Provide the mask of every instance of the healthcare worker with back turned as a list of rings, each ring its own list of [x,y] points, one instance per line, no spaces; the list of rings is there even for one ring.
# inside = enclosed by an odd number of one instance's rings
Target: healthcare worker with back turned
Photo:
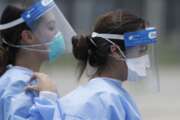
[[[123,82],[128,81],[146,81],[147,79],[150,84],[149,74],[151,77],[153,62],[150,61],[154,59],[150,52],[154,52],[154,46],[156,42],[157,34],[156,28],[148,26],[147,22],[140,18],[134,15],[124,11],[118,10],[117,11],[113,11],[99,17],[93,31],[90,35],[82,35],[73,37],[72,41],[73,47],[73,52],[74,56],[79,62],[81,70],[80,77],[85,70],[91,70],[91,77],[88,83],[79,87],[67,95],[61,98],[54,92],[53,88],[55,88],[48,76],[42,73],[35,73],[35,77],[39,80],[37,85],[30,85],[26,88],[29,90],[35,90],[40,92],[40,96],[35,99],[36,102],[33,106],[34,109],[39,110],[33,112],[40,115],[38,116],[47,120],[140,120],[142,119],[134,101],[132,99],[128,92],[122,86]],[[57,117],[58,113],[61,117]]]
[[[59,9],[53,1],[54,0],[43,0],[40,1],[30,8],[26,10],[10,5],[6,7],[2,14],[0,22],[0,35],[1,39],[0,50],[1,73],[0,84],[0,120],[21,120],[30,119],[31,112],[31,108],[34,103],[34,98],[38,94],[34,92],[24,92],[25,86],[29,83],[34,71],[35,72],[38,72],[42,64],[46,61],[54,62],[61,55],[66,51],[73,35],[75,35],[75,33]],[[35,84],[34,80],[31,84]]]

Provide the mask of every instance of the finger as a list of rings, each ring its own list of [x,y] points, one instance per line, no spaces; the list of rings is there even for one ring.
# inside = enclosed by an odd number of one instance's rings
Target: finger
[[[37,85],[33,85],[33,86],[30,85],[26,87],[25,90],[26,91],[38,91],[39,93],[39,87]]]
[[[33,85],[31,83],[35,80],[37,80],[37,78],[35,74],[33,74],[29,82],[30,85]]]
[[[47,74],[38,72],[35,72],[34,75],[38,77],[41,76],[49,76]]]
[[[32,78],[31,76],[31,81],[36,79],[36,76],[33,74]]]
[[[48,76],[48,75],[43,73],[34,73],[35,78],[41,81],[49,77]]]
[[[34,73],[30,81],[30,85],[34,85],[31,83],[34,83],[34,81],[37,81],[35,82],[37,84],[41,83],[43,75],[42,73],[36,73],[38,72]]]
[[[33,75],[28,83],[28,85],[32,85],[30,86],[35,85],[39,84],[39,82],[36,76]]]

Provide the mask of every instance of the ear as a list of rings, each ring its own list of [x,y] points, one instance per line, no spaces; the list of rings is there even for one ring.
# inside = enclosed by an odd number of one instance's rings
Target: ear
[[[122,53],[120,53],[122,52],[118,50],[119,45],[118,47],[118,45],[111,45],[110,47],[111,53],[116,59],[120,60],[124,60],[124,56],[123,56],[125,54]],[[123,54],[123,55],[122,55],[122,54]]]
[[[110,48],[111,53],[113,54],[117,52],[117,47],[119,46],[115,45],[111,45]]]
[[[32,44],[34,41],[33,42],[34,38],[33,33],[31,31],[27,30],[23,30],[21,34],[21,42],[27,44]]]

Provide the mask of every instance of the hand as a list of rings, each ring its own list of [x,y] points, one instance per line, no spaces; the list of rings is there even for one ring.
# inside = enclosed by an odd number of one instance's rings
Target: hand
[[[57,93],[57,89],[55,83],[51,80],[50,80],[49,76],[43,73],[34,73],[34,76],[30,79],[33,80],[37,80],[37,84],[33,85],[29,85],[26,87],[26,91],[32,91],[33,90],[38,92],[43,91],[48,91]]]

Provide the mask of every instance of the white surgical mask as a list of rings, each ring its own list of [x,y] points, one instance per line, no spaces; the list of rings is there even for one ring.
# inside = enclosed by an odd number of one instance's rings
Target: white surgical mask
[[[129,81],[133,81],[142,80],[146,78],[147,74],[147,70],[150,66],[149,56],[147,55],[145,55],[140,57],[128,59],[126,61],[128,68],[128,79]]]

